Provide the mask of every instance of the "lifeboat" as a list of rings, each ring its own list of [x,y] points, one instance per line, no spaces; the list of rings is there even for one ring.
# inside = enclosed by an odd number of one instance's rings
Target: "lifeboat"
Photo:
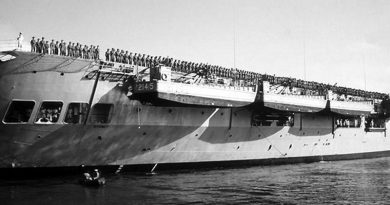
[[[328,91],[328,95],[330,100],[330,105],[329,107],[331,112],[332,112],[344,115],[368,115],[374,112],[374,106],[373,101],[364,101],[362,100],[358,101],[358,99],[353,100],[354,98],[343,95],[334,94],[333,91]]]
[[[374,106],[371,102],[365,101],[356,101],[358,102],[352,101],[344,101],[330,100],[330,109],[332,112],[341,114],[346,115],[368,115],[374,111]]]
[[[269,88],[269,82],[263,81],[263,100],[264,106],[278,110],[288,111],[295,112],[318,112],[325,109],[327,104],[327,101],[324,96],[301,95],[291,94],[279,94],[271,92]]]
[[[296,112],[318,112],[326,108],[327,99],[326,101],[323,96],[318,96],[296,95],[290,95],[272,94],[268,93],[263,95],[264,106],[275,109],[280,110]]]
[[[138,82],[135,83],[132,90],[133,94],[142,101],[150,102],[154,104],[161,104],[166,103],[170,104],[175,103],[183,105],[190,105],[214,107],[240,107],[248,105],[254,102],[257,94],[257,86],[231,86],[223,84],[213,83],[204,83],[199,80],[185,81],[172,80],[171,69],[168,67],[160,66],[158,69],[150,71],[150,81]]]

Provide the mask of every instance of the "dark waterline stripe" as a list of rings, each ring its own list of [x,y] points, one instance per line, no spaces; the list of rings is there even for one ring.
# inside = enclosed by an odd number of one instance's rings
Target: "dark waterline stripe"
[[[346,160],[365,159],[385,157],[390,157],[390,150],[384,151],[361,153],[335,155],[317,156],[282,158],[259,159],[241,160],[218,161],[196,162],[170,163],[160,163],[155,167],[154,172],[164,173],[169,171],[188,170],[205,170],[227,168],[242,168],[254,166],[280,165],[289,164],[310,163],[324,161],[335,161]],[[100,165],[98,166],[86,166],[82,169],[81,166],[53,167],[36,167],[14,168],[0,168],[0,178],[7,179],[17,179],[48,177],[71,175],[81,174],[84,171],[91,171],[96,168],[100,169],[101,172],[107,174],[114,174],[120,165]],[[156,164],[135,164],[133,165],[124,165],[121,169],[120,173],[150,173],[153,168]]]

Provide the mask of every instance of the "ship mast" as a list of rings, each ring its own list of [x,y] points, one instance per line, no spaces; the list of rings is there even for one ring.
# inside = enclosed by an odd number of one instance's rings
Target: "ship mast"
[[[234,24],[234,34],[233,49],[233,53],[234,51],[233,56],[234,54],[233,59],[233,68],[236,69],[236,36],[235,25],[235,21]]]
[[[234,8],[233,15],[233,19],[234,17],[233,22],[233,67],[234,71],[233,72],[235,73],[234,82],[236,85],[237,81],[236,64],[236,14],[237,16],[236,11],[236,9],[235,0],[233,0],[233,10]]]
[[[306,45],[305,40],[305,36],[304,34],[303,45],[303,65],[304,77],[305,82],[306,80]]]
[[[303,11],[303,18],[302,22],[303,26],[302,25],[303,37],[303,78],[306,82],[306,32],[305,34],[306,27],[306,21],[305,14]]]
[[[362,59],[363,71],[364,85],[364,90],[368,90],[366,88],[366,78],[365,63],[365,57],[363,53]]]

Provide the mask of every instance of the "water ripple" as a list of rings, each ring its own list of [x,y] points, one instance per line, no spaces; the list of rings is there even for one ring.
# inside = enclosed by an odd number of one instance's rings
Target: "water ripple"
[[[0,181],[0,201],[4,204],[54,204],[58,205],[67,204],[387,204],[390,199],[390,158],[319,163],[261,167],[256,167],[237,169],[198,171],[183,173],[162,173],[151,176],[124,174],[115,176],[107,176],[107,185],[101,188],[93,189],[80,186],[76,183],[76,178],[59,178],[39,180],[6,180]]]

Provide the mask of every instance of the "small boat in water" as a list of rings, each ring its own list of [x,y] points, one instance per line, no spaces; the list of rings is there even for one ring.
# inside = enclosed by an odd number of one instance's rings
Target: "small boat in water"
[[[86,172],[83,173],[84,177],[81,179],[79,181],[80,184],[86,186],[93,186],[97,187],[105,184],[105,178],[100,176],[100,173],[98,169],[95,169],[92,175],[95,175],[92,177],[90,173]]]
[[[98,187],[106,184],[104,183],[106,182],[104,177],[100,177],[102,178],[94,179],[95,180],[80,179],[79,182],[81,185],[86,186]]]

